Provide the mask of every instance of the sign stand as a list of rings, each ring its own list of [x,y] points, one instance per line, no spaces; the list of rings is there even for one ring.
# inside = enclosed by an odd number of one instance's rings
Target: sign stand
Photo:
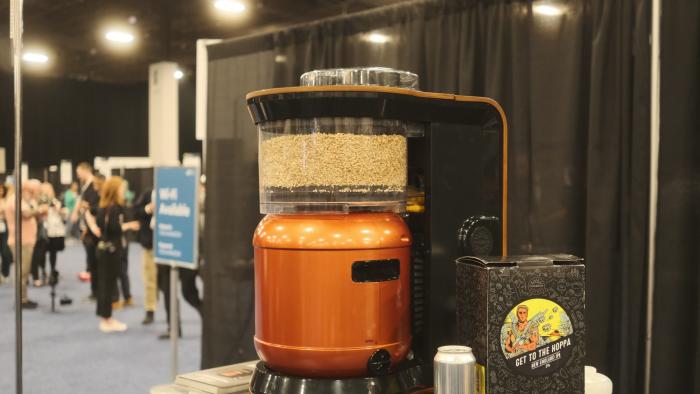
[[[178,294],[178,269],[175,264],[171,264],[170,271],[170,286],[169,290],[170,294],[170,323],[169,321],[170,328],[171,350],[172,354],[171,369],[172,380],[174,381],[178,372],[178,343],[180,328],[178,323],[179,321]]]

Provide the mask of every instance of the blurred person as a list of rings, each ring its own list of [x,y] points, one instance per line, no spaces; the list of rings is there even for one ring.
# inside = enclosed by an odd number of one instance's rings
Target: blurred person
[[[8,280],[10,271],[10,267],[12,263],[12,254],[8,245],[8,230],[7,223],[5,219],[5,208],[6,198],[10,191],[11,186],[0,183],[0,257],[2,261],[0,267],[0,285]]]
[[[96,298],[97,282],[97,278],[92,279],[96,269],[96,254],[97,238],[86,223],[87,217],[94,214],[97,208],[100,198],[94,184],[95,179],[92,167],[89,163],[81,162],[76,166],[76,174],[81,183],[80,195],[71,214],[71,223],[78,224],[81,234],[81,238],[86,254],[86,270],[78,274],[79,278],[84,281],[90,280],[91,284],[91,293],[89,298],[93,300]]]
[[[33,179],[28,181],[33,185],[32,189],[34,194],[33,199],[34,203],[37,208],[36,216],[37,226],[37,235],[32,254],[31,265],[31,274],[33,278],[35,287],[40,287],[47,283],[46,262],[46,253],[48,249],[49,240],[45,223],[49,208],[50,202],[48,197],[44,195],[43,191],[42,184],[39,180]]]
[[[136,197],[134,192],[130,188],[129,182],[126,180],[124,180],[125,184],[126,184],[125,188],[125,205],[128,207],[133,206],[134,201],[135,197]]]
[[[63,195],[63,205],[67,212],[67,215],[70,217],[75,209],[75,207],[80,195],[80,191],[78,183],[79,182],[73,181],[67,190],[66,189]],[[71,220],[68,220],[66,224],[67,228],[66,229],[67,234],[75,238],[79,238],[79,227],[74,224]]]
[[[102,187],[105,184],[106,180],[106,176],[102,174],[98,172],[94,174],[93,186],[93,190],[95,190],[96,191],[98,195],[100,195]]]
[[[135,304],[130,290],[130,281],[128,269],[129,263],[128,265],[129,243],[127,238],[124,246],[124,250],[121,257],[118,276],[117,286],[115,286],[113,297],[113,309],[119,309],[125,306],[131,306]],[[127,214],[125,214],[125,220],[131,220],[132,218]],[[121,294],[122,300],[119,299]]]
[[[112,298],[118,274],[125,243],[124,232],[137,229],[139,225],[135,222],[124,223],[124,185],[121,177],[113,176],[105,182],[101,188],[99,206],[95,216],[88,216],[87,223],[93,233],[98,236],[97,253],[97,276],[98,280],[97,293],[97,314],[100,318],[99,329],[104,332],[126,331],[127,325],[118,321],[112,317]]]
[[[64,250],[65,244],[66,229],[61,202],[56,198],[53,186],[48,182],[44,182],[41,186],[42,199],[47,203],[47,211],[43,223],[45,228],[48,241],[43,255],[42,256],[44,261],[46,252],[49,254],[50,270],[50,275],[57,275],[56,271],[57,253]]]
[[[72,213],[76,205],[77,201],[80,196],[79,184],[75,181],[72,181],[69,187],[65,191],[63,195],[63,203],[68,212]]]
[[[128,270],[128,265],[129,243],[127,238],[121,260],[118,278],[118,286],[115,286],[113,298],[113,309],[119,309],[124,306],[131,306],[134,304],[130,288],[130,282]],[[125,193],[124,192],[125,220],[129,221],[133,220],[133,212],[129,208],[133,199],[133,192],[129,192],[128,181],[124,180],[123,181]],[[122,299],[120,302],[120,296],[121,295]],[[128,198],[131,194],[131,199]]]
[[[15,275],[21,275],[21,307],[24,309],[36,309],[37,303],[28,299],[27,286],[31,269],[31,263],[32,255],[37,234],[37,223],[36,221],[37,209],[33,202],[34,190],[36,186],[32,181],[27,181],[22,184],[21,193],[21,218],[22,222],[21,245],[19,245],[21,252],[21,271],[15,270]],[[15,213],[16,207],[14,193],[7,196],[5,206],[5,218],[8,226],[8,244],[12,252],[13,256],[17,257],[17,247],[15,237]]]
[[[96,171],[93,176],[92,189],[98,196],[101,196],[101,190],[106,181],[106,177],[102,174]],[[94,301],[96,298],[96,292],[93,292],[93,288],[96,291],[99,281],[99,280],[96,276],[98,273],[96,256],[95,254],[94,267],[95,267],[94,272],[90,272],[91,294],[95,295]],[[99,207],[99,200],[94,209],[88,209],[84,214],[86,220],[95,220],[98,207]],[[93,235],[88,226],[87,227],[84,233],[89,235],[94,238],[95,252],[96,250],[99,236]]]
[[[140,195],[136,200],[134,206],[134,214],[140,225],[138,236],[138,241],[143,248],[143,255],[142,278],[144,285],[144,302],[145,316],[141,324],[147,325],[154,323],[154,317],[157,305],[158,293],[157,270],[153,254],[153,230],[154,226],[153,219],[153,190],[147,190]]]

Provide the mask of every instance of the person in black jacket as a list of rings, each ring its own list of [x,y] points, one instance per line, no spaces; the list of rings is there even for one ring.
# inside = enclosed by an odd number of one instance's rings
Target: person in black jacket
[[[8,229],[7,222],[5,219],[5,206],[8,193],[7,187],[2,183],[0,183],[0,256],[2,260],[0,271],[0,284],[5,283],[8,279],[13,258],[12,253],[8,244]]]
[[[97,315],[101,317],[99,327],[102,332],[126,331],[127,326],[112,317],[112,298],[125,246],[124,231],[138,230],[138,222],[124,222],[124,199],[125,185],[121,177],[113,176],[106,181],[102,188],[99,207],[94,218],[88,216],[88,225],[93,233],[97,236],[97,265],[96,270],[98,279],[97,288]]]
[[[78,164],[76,171],[77,176],[81,183],[80,195],[71,216],[71,222],[78,223],[81,233],[81,239],[86,252],[86,271],[80,273],[78,277],[82,280],[90,280],[91,284],[91,292],[89,297],[92,301],[96,298],[97,286],[98,281],[96,269],[96,254],[97,238],[88,225],[87,221],[94,221],[94,215],[97,209],[100,198],[97,185],[103,181],[104,177],[97,179],[93,174],[93,168],[89,163],[83,162]]]
[[[138,241],[143,248],[143,261],[142,274],[144,285],[144,302],[145,316],[142,322],[145,325],[153,323],[157,302],[158,294],[157,269],[153,255],[153,190],[147,190],[138,197],[134,204],[134,215],[139,223]]]

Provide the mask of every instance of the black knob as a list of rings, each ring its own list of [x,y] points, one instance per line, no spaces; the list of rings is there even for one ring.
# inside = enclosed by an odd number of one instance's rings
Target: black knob
[[[457,236],[462,255],[477,256],[485,256],[498,254],[498,242],[500,242],[500,219],[492,216],[473,216],[464,220],[458,231]]]
[[[368,371],[371,376],[379,376],[388,375],[391,364],[391,357],[389,352],[385,349],[381,349],[374,352],[370,358],[368,359],[367,366]]]

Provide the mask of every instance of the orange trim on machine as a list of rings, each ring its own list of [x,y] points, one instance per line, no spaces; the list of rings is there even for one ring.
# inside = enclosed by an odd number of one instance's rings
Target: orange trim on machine
[[[408,95],[422,98],[441,99],[453,100],[456,95],[443,93],[425,92],[416,90],[401,88],[381,86],[351,85],[330,85],[328,86],[294,86],[265,89],[251,92],[246,95],[246,101],[261,96],[267,96],[279,94],[314,92],[367,92],[388,93]]]
[[[507,211],[508,201],[507,197],[508,183],[508,128],[507,119],[504,111],[499,103],[493,99],[482,97],[455,95],[455,101],[480,102],[488,103],[497,109],[501,117],[503,126],[502,141],[502,158],[503,162],[502,173],[502,216],[501,220],[502,224],[502,255],[507,257],[507,228],[508,218]]]
[[[409,247],[411,243],[411,234],[403,220],[398,215],[383,213],[356,213],[351,215],[342,214],[268,215],[258,224],[253,241],[254,247],[281,249],[330,250],[379,249]]]

